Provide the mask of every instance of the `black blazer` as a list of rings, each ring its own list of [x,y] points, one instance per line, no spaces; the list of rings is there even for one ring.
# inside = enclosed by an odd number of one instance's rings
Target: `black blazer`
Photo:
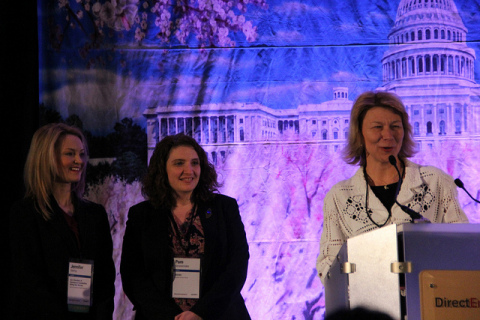
[[[201,263],[200,297],[191,310],[205,320],[223,319],[234,320],[251,319],[240,292],[246,280],[249,254],[246,236],[236,200],[217,193],[211,202],[197,204],[205,237],[205,251]],[[171,296],[173,254],[169,236],[171,211],[165,208],[156,210],[149,201],[145,201],[130,208],[124,237],[120,270],[124,291],[136,309],[136,319],[172,319],[182,311]]]
[[[75,215],[78,225],[81,248],[79,249],[75,237],[53,197],[52,204],[54,210],[51,220],[45,221],[39,212],[35,209],[33,200],[23,200],[13,205],[10,216],[10,242],[12,257],[12,291],[13,295],[12,314],[14,319],[112,319],[115,289],[114,285],[115,277],[115,268],[112,256],[113,246],[107,214],[103,206],[87,201],[75,201]],[[74,258],[94,260],[93,293],[93,305],[89,314],[72,313],[67,311],[67,285],[69,258]]]

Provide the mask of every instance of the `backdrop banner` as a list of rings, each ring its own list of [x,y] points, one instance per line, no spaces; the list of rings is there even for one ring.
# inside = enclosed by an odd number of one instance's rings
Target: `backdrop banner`
[[[247,280],[242,292],[252,319],[324,319],[324,290],[315,269],[323,220],[323,197],[334,184],[353,175],[357,168],[344,163],[341,152],[346,142],[351,107],[357,96],[367,90],[387,90],[401,96],[409,114],[419,152],[410,160],[438,167],[463,182],[473,196],[480,197],[480,107],[479,62],[476,57],[480,52],[480,0],[368,0],[362,1],[268,0],[208,0],[186,1],[149,0],[38,0],[40,109],[43,122],[62,120],[82,127],[89,140],[90,156],[88,198],[105,206],[109,215],[114,246],[114,259],[118,270],[128,207],[143,200],[139,179],[145,171],[155,144],[165,136],[181,132],[191,135],[205,148],[223,183],[221,192],[237,199],[249,242],[251,255]],[[119,275],[116,284],[115,319],[133,319],[132,306],[122,291]],[[459,189],[461,205],[472,223],[480,222],[477,204]]]

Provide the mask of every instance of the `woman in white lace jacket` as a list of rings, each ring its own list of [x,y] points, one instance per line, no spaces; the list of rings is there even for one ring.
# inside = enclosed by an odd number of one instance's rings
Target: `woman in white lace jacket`
[[[348,238],[391,224],[409,223],[412,219],[395,201],[395,195],[398,191],[397,202],[411,209],[433,223],[468,223],[468,219],[458,203],[457,191],[452,177],[436,167],[418,165],[406,159],[414,154],[414,144],[411,127],[405,108],[398,96],[387,92],[373,92],[369,91],[360,95],[352,107],[348,143],[344,153],[346,162],[360,167],[352,178],[342,181],[333,186],[324,199],[324,221],[320,244],[320,252],[317,259],[317,270],[322,282],[340,249]],[[394,157],[397,168],[389,161],[390,155]],[[401,174],[402,180],[398,179]]]

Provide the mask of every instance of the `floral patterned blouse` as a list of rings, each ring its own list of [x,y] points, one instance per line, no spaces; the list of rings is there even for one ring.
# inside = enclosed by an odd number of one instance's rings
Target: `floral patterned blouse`
[[[201,224],[200,216],[196,212],[195,208],[191,211],[195,214],[190,213],[185,222],[181,223],[175,218],[171,222],[173,231],[170,236],[172,241],[173,253],[175,257],[192,258],[202,258],[204,251],[204,235],[203,228]],[[195,304],[198,299],[174,298],[175,302],[180,306],[183,311],[189,311]]]

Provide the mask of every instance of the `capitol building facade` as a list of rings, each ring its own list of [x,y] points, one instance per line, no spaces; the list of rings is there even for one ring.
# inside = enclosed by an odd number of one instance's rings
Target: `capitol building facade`
[[[147,109],[144,113],[147,119],[147,134],[149,153],[149,159],[157,142],[166,136],[178,133],[184,133],[195,138],[206,150],[211,152],[214,162],[217,154],[224,156],[222,149],[231,145],[276,143],[321,142],[327,145],[332,145],[335,150],[345,142],[348,132],[350,111],[353,103],[348,97],[348,89],[344,87],[334,88],[333,95],[335,99],[319,104],[300,105],[297,109],[275,110],[256,103],[209,104],[200,106],[160,106],[154,109]]]
[[[420,1],[402,0],[398,9],[395,24],[389,35],[390,48],[385,52],[382,60],[383,80],[384,84],[379,90],[394,92],[400,96],[407,109],[414,132],[414,136],[420,147],[438,145],[440,141],[447,139],[480,139],[480,86],[475,82],[474,73],[475,51],[466,44],[467,32],[453,0],[433,1]]]
[[[414,132],[414,137],[420,148],[431,147],[446,139],[480,139],[480,86],[475,82],[474,73],[475,51],[466,45],[467,31],[452,0],[402,0],[397,11],[396,21],[388,37],[389,47],[382,59],[383,85],[377,89],[396,93],[401,97],[407,109]],[[225,150],[231,145],[280,143],[313,143],[322,144],[334,152],[345,143],[348,131],[350,111],[353,103],[346,87],[335,87],[332,92],[333,99],[319,104],[300,105],[295,109],[277,110],[255,103],[238,103],[210,104],[195,106],[159,106],[145,110],[144,115],[147,121],[147,131],[149,159],[157,142],[166,136],[182,132],[195,138],[206,149],[215,164],[219,157],[225,157]]]

